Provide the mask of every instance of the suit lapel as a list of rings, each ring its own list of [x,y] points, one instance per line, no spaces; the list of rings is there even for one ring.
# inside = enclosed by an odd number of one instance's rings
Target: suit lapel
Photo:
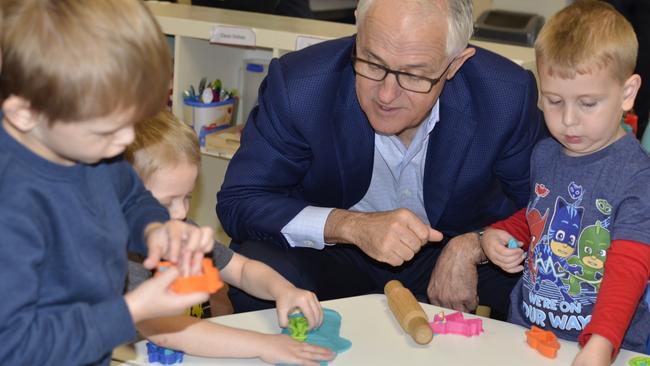
[[[430,134],[425,165],[425,171],[423,181],[423,196],[425,207],[431,226],[435,227],[441,216],[453,191],[458,174],[465,161],[465,157],[475,131],[477,122],[473,115],[469,103],[469,94],[460,71],[452,80],[447,82],[439,99],[440,103],[440,120]]]
[[[374,159],[374,132],[369,123],[357,100],[354,82],[354,76],[351,66],[344,70],[337,97],[341,102],[340,106],[332,115],[333,130],[334,136],[332,149],[335,153],[333,157],[338,165],[338,169],[340,180],[341,207],[350,207],[358,202],[365,194],[370,184]]]

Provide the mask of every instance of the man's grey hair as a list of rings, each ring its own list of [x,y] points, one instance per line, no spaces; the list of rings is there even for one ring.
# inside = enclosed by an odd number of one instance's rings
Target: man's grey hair
[[[473,4],[472,0],[414,0],[427,10],[434,10],[436,5],[440,4],[443,1],[447,3],[448,9],[448,28],[446,46],[447,56],[452,57],[458,56],[466,47],[472,35],[474,26],[473,21]],[[357,24],[361,25],[369,8],[371,7],[375,0],[359,0],[357,7]],[[402,1],[400,0],[391,0],[394,1]],[[428,15],[425,11],[423,14]]]

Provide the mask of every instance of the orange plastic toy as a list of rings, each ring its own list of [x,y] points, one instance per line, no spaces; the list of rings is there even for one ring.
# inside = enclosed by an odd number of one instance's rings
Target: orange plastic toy
[[[529,346],[535,349],[540,353],[546,357],[551,358],[555,358],[560,347],[560,345],[555,334],[550,331],[544,330],[532,325],[531,329],[525,332]]]
[[[204,258],[202,262],[202,269],[203,273],[201,275],[185,277],[179,277],[172,283],[171,287],[174,292],[181,294],[185,294],[195,292],[202,292],[215,293],[224,285],[220,278],[218,271],[214,266],[212,260],[208,258]],[[167,268],[173,265],[169,262],[160,262],[158,266],[158,272],[162,272]]]

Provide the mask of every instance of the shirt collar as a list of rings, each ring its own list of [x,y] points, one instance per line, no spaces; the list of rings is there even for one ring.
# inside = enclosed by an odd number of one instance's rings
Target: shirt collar
[[[439,120],[439,99],[434,105],[429,115],[420,126],[418,129],[409,146],[408,151],[412,151],[414,153],[420,150],[428,139],[429,134],[433,129]]]

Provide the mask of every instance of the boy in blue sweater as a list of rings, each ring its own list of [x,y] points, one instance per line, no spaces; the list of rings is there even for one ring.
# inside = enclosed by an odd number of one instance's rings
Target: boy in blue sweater
[[[154,199],[127,162],[118,157],[134,139],[134,123],[154,114],[164,105],[171,68],[167,41],[144,3],[138,0],[3,0],[0,4],[2,16],[0,39],[3,56],[0,89],[3,117],[0,133],[0,293],[3,297],[0,315],[0,364],[27,365],[64,365],[109,364],[112,348],[135,337],[134,322],[156,317],[177,314],[189,306],[207,300],[207,294],[175,295],[167,287],[180,274],[198,273],[203,253],[212,249],[212,231],[208,228],[197,228],[177,220],[169,221],[167,210]],[[129,248],[148,256],[144,266],[154,268],[162,256],[178,264],[179,270],[173,269],[147,281],[130,293],[123,295],[127,262],[127,243]]]

